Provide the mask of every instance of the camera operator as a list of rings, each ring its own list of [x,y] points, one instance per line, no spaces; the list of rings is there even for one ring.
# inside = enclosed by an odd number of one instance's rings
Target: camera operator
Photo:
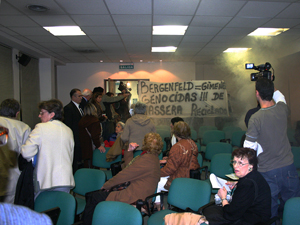
[[[261,109],[251,116],[246,134],[246,139],[244,142],[244,147],[248,147],[257,151],[258,161],[258,170],[266,180],[270,186],[272,198],[272,203],[271,208],[273,217],[278,214],[278,199],[280,195],[284,204],[289,198],[300,196],[300,184],[297,172],[293,162],[293,155],[291,151],[291,147],[287,135],[287,121],[289,110],[284,96],[280,91],[275,89],[272,79],[260,78],[256,82],[256,97],[261,107]]]

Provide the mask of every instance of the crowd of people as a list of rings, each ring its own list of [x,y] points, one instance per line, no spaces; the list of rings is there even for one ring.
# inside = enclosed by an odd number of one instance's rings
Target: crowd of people
[[[83,224],[91,224],[93,210],[100,201],[120,201],[130,204],[135,204],[138,199],[144,199],[155,192],[168,191],[174,179],[181,177],[190,177],[190,171],[200,168],[197,158],[198,154],[198,148],[191,136],[191,128],[182,118],[176,117],[171,120],[171,131],[169,141],[170,149],[167,156],[160,160],[159,156],[163,147],[163,140],[156,132],[155,126],[151,118],[146,115],[146,104],[138,101],[130,114],[129,100],[131,96],[124,88],[118,96],[111,93],[104,94],[103,88],[95,87],[92,91],[88,89],[80,90],[75,88],[70,91],[71,101],[64,108],[60,100],[55,99],[44,101],[39,104],[41,123],[37,124],[32,131],[27,125],[17,119],[21,109],[19,103],[13,99],[5,99],[0,106],[0,126],[8,129],[8,141],[6,145],[1,146],[2,159],[1,172],[5,169],[6,174],[1,173],[1,179],[0,202],[14,203],[17,183],[21,172],[18,166],[18,159],[20,155],[34,168],[32,174],[34,199],[43,191],[61,191],[69,193],[75,185],[73,174],[80,168],[91,168],[93,151],[106,152],[105,145],[111,147],[107,154],[107,162],[113,161],[118,155],[123,155],[122,171],[106,182],[100,190],[93,193],[93,205],[87,205],[83,215]],[[260,108],[247,119],[248,127],[243,147],[232,151],[232,165],[239,182],[227,182],[234,194],[230,203],[226,197],[228,192],[222,187],[218,192],[221,202],[221,206],[213,205],[203,211],[209,224],[254,224],[267,221],[270,217],[278,215],[278,211],[289,198],[300,196],[300,184],[296,169],[293,163],[293,156],[287,136],[287,125],[288,109],[283,94],[275,89],[272,81],[264,78],[256,81],[256,95]],[[165,218],[166,224],[183,224],[187,221],[203,221],[203,217],[197,214],[185,213],[171,215]],[[111,187],[123,183],[130,184],[126,189],[111,192]],[[139,150],[143,153],[133,158],[133,152]],[[155,201],[158,211],[160,200],[158,196]]]

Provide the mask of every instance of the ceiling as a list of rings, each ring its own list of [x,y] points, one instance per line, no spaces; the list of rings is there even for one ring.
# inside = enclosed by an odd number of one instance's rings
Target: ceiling
[[[290,30],[274,38],[280,39],[287,44],[300,39],[300,1],[290,0],[262,0],[258,1],[230,0],[43,0],[2,0],[0,7],[0,43],[10,46],[37,57],[52,57],[59,63],[97,63],[101,61],[106,62],[141,62],[156,62],[160,60],[173,62],[184,61],[206,63],[211,61],[229,47],[252,47],[247,34],[259,27],[279,27],[290,28]],[[42,26],[57,26],[60,25],[78,25],[85,32],[87,36],[72,36],[56,37],[45,30]],[[152,36],[152,25],[189,25],[184,36]],[[161,46],[178,46],[176,53],[151,53],[151,48]],[[45,12],[36,12],[29,10],[26,6],[30,4],[44,5],[50,9]]]

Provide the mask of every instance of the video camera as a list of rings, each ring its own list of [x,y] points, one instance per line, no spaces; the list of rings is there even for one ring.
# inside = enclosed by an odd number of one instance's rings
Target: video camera
[[[260,64],[262,65],[255,66],[254,63],[249,63],[245,64],[245,69],[252,69],[260,71],[257,73],[251,73],[250,77],[251,81],[255,81],[259,78],[266,78],[273,81],[275,80],[274,70],[273,72],[273,76],[272,77],[272,72],[270,70],[272,67],[270,63],[268,62],[264,63],[266,64]]]
[[[127,88],[127,85],[125,84],[121,81],[119,86],[118,89],[118,90],[123,91],[121,90],[126,90],[126,93],[130,93],[128,92],[131,91],[131,88]]]

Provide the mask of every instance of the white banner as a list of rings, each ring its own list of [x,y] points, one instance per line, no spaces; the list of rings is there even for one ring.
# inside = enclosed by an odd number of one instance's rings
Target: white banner
[[[144,81],[139,81],[138,90],[139,100],[147,104],[147,115],[154,118],[184,117],[221,117],[228,116],[228,100],[225,82],[216,80],[200,80],[198,81],[175,82],[167,83],[163,83]]]

